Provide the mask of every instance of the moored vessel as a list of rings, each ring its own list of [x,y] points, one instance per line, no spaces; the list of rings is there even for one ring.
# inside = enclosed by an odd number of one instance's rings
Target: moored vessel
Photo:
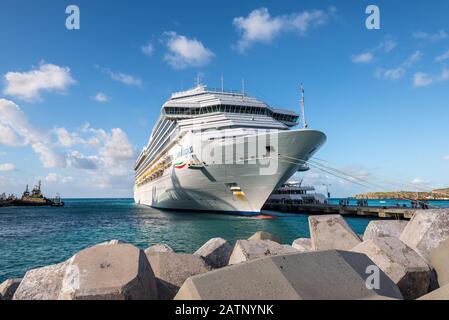
[[[266,203],[267,205],[272,204],[328,204],[328,198],[324,195],[320,193],[316,192],[315,187],[311,186],[303,186],[301,181],[288,181],[278,188],[275,189],[268,199]]]
[[[64,203],[59,196],[53,200],[45,197],[41,190],[42,185],[40,180],[37,185],[33,188],[31,193],[27,184],[26,189],[23,193],[21,198],[13,200],[12,203],[13,206],[64,206]]]
[[[301,117],[294,112],[288,110],[273,108],[264,102],[240,92],[210,89],[203,85],[187,91],[174,93],[162,107],[160,116],[152,132],[149,142],[142,151],[135,164],[135,175],[134,198],[136,203],[162,209],[215,211],[227,213],[258,214],[273,190],[280,186],[296,172],[308,170],[307,161],[324,144],[326,137],[324,133],[307,128],[303,119],[303,128],[296,128]]]

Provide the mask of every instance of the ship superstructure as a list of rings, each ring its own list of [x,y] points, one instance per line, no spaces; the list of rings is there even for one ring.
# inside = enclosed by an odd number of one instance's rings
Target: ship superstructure
[[[301,181],[289,181],[275,189],[268,199],[266,204],[323,204],[327,203],[328,199],[326,196],[320,193],[317,193],[315,187],[311,186],[303,186]]]
[[[298,125],[299,115],[292,111],[274,108],[256,98],[240,92],[226,91],[222,89],[210,89],[203,85],[199,85],[191,90],[174,93],[162,107],[160,116],[155,125],[148,143],[141,152],[135,164],[135,177],[134,198],[137,203],[164,209],[220,211],[234,213],[258,213],[269,196],[275,188],[281,185],[296,172],[308,170],[306,162],[321,146],[327,140],[323,132],[307,129],[292,129]]]

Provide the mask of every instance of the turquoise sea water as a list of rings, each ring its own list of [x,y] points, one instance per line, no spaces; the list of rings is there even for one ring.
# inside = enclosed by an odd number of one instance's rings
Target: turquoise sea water
[[[131,199],[95,199],[83,200],[66,200],[66,206],[61,208],[43,207],[14,207],[0,208],[0,282],[12,277],[21,277],[30,269],[63,261],[82,249],[112,239],[120,239],[134,244],[143,249],[155,243],[167,243],[178,252],[193,252],[209,239],[215,237],[221,237],[233,243],[239,239],[246,239],[258,230],[267,231],[281,238],[283,242],[289,244],[298,237],[309,237],[307,215],[280,214],[276,220],[257,219],[248,217],[203,213],[162,211],[142,206],[135,205]],[[346,218],[356,233],[362,234],[370,219],[362,218]]]

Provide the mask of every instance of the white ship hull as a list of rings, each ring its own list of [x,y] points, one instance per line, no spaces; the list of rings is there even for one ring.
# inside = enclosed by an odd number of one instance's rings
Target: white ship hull
[[[287,130],[224,141],[217,140],[207,143],[198,143],[200,138],[189,132],[175,145],[167,152],[172,156],[173,160],[169,167],[164,170],[162,175],[153,181],[136,183],[134,190],[135,203],[163,209],[198,211],[216,211],[226,213],[253,214],[259,213],[262,207],[274,189],[284,183],[298,170],[305,170],[303,162],[294,159],[301,159],[306,161],[319,149],[326,139],[323,133],[313,130]],[[265,149],[265,145],[261,146],[259,141],[274,141],[272,148],[257,154],[259,158],[251,157],[249,151],[259,143],[259,149]],[[193,153],[204,165],[189,167],[187,163],[189,158]],[[233,150],[233,152],[224,152],[223,161],[218,161],[210,155],[210,150],[215,156],[218,149],[223,150]],[[190,149],[190,155],[178,156],[180,150]]]

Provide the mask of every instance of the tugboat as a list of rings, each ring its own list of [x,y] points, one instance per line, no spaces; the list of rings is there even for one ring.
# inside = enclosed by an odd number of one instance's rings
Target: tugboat
[[[28,184],[21,198],[13,201],[13,206],[63,206],[64,204],[59,196],[53,200],[47,198],[42,194],[41,187],[41,181],[37,184],[30,193],[29,189]]]
[[[15,199],[16,198],[12,195],[8,196],[7,197],[5,193],[4,193],[0,195],[0,207],[7,207],[12,205],[12,203]]]
[[[51,206],[56,207],[61,207],[65,205],[65,204],[61,199],[61,198],[58,193],[57,195],[52,201]]]

